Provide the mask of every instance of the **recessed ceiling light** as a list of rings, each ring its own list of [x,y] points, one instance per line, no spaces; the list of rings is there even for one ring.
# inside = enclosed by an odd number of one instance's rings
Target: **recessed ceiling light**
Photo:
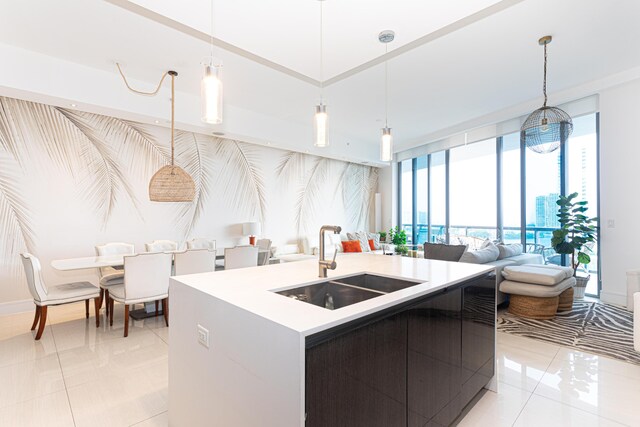
[[[160,120],[154,120],[155,123],[158,124],[160,123]]]
[[[216,131],[212,132],[213,135],[218,136],[224,136],[225,134],[224,132]]]
[[[77,107],[77,104],[73,103],[69,104],[71,107]]]

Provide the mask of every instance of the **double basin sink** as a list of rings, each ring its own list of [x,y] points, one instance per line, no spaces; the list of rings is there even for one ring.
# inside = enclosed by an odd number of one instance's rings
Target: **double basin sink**
[[[276,292],[277,294],[331,310],[337,309],[419,284],[425,282],[393,278],[367,273],[363,273],[329,280]]]

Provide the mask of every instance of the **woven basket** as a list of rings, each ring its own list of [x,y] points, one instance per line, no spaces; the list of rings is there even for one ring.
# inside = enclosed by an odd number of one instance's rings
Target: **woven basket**
[[[576,299],[583,299],[585,295],[586,287],[590,278],[590,275],[584,276],[579,276],[579,275],[575,277],[576,279],[576,283],[575,287],[576,291],[574,297]]]
[[[191,176],[178,166],[167,165],[158,170],[151,179],[149,185],[149,196],[151,201],[162,202],[192,202],[195,196],[195,185]]]
[[[570,287],[564,291],[559,295],[559,299],[557,311],[558,313],[565,312],[571,312],[573,307],[574,292],[574,288]]]
[[[514,315],[527,318],[543,320],[554,319],[558,306],[559,297],[535,297],[511,294],[510,299],[508,312]]]

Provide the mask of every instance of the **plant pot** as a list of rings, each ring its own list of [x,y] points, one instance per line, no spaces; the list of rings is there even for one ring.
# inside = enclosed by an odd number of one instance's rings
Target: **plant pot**
[[[590,278],[590,274],[586,276],[576,276],[576,284],[574,290],[575,291],[574,295],[574,299],[584,299],[587,284]]]

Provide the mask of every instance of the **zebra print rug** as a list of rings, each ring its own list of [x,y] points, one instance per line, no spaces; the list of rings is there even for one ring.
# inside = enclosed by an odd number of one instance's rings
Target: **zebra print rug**
[[[584,351],[640,365],[640,353],[635,351],[633,345],[633,313],[625,309],[604,303],[581,301],[574,301],[573,311],[566,313],[559,313],[553,320],[531,320],[512,315],[505,310],[499,310],[497,325],[498,331],[562,345]]]

